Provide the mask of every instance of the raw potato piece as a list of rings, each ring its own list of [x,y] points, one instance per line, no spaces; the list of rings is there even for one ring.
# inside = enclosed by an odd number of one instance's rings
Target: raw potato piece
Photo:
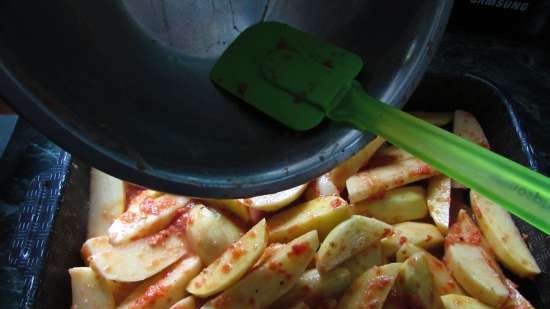
[[[313,200],[320,197],[331,196],[339,196],[340,191],[333,182],[328,173],[322,175],[310,182],[304,194],[306,202],[307,201]]]
[[[405,262],[408,258],[417,253],[421,252],[428,253],[425,249],[419,247],[411,243],[407,242],[406,243],[402,245],[396,253],[396,262]]]
[[[440,173],[422,161],[415,158],[405,160],[396,162],[391,164],[373,168],[356,174],[348,179],[346,183],[350,201],[353,203],[367,199],[372,199],[380,197],[386,192],[397,187],[413,182],[431,177]]]
[[[227,248],[241,237],[242,233],[240,229],[232,222],[220,213],[201,204],[194,204],[188,214],[189,218],[186,233],[187,239],[193,251],[197,253],[205,264],[210,264],[224,252]]]
[[[450,272],[446,267],[444,263],[428,253],[422,252],[414,254],[404,262],[401,272],[402,280],[402,288],[405,294],[409,296],[419,308],[432,309],[430,308],[439,309],[443,308],[441,301],[440,296],[451,293],[462,294],[462,292],[458,285],[452,277]]]
[[[184,298],[173,305],[168,309],[197,309],[197,307],[195,299],[193,296],[189,296],[185,298]]]
[[[187,258],[184,258],[157,275],[141,283],[125,300],[117,309],[163,309],[168,308],[186,295],[185,288],[188,283],[194,276],[200,272],[201,266],[201,260],[196,256],[192,256]]]
[[[351,274],[351,277],[353,280],[369,269],[374,266],[378,266],[383,264],[382,255],[381,243],[377,242],[370,246],[366,249],[360,252],[354,256],[344,261],[341,266],[349,270]]]
[[[488,245],[492,248],[497,258],[512,272],[521,277],[532,277],[540,273],[540,269],[520,234],[509,213],[498,205],[486,198],[471,190],[470,195],[471,205],[482,233],[487,240]]]
[[[338,267],[327,273],[323,274],[319,273],[317,269],[312,269],[307,271],[302,274],[294,286],[284,295],[269,307],[275,309],[280,308],[287,308],[293,304],[301,301],[310,305],[314,305],[319,302],[326,299],[339,296],[349,285],[352,281],[350,271],[342,267]]]
[[[394,232],[388,236],[383,238],[381,241],[383,256],[390,257],[397,252],[402,245],[408,242],[420,247],[424,249],[428,249],[440,245],[443,241],[443,236],[437,227],[431,224],[415,222],[403,222],[393,226]]]
[[[71,308],[80,309],[115,309],[114,299],[103,279],[98,275],[89,267],[77,267],[69,269],[69,273],[71,278],[72,300],[72,304]]]
[[[426,202],[426,196],[423,187],[419,186],[412,186],[408,187],[403,187],[394,189],[388,192],[380,199],[372,201],[362,201],[352,205],[352,209],[355,214],[367,216],[375,218],[391,224],[419,219],[426,217],[428,213]]]
[[[117,246],[113,246],[109,243],[109,239],[105,236],[93,238],[85,242],[82,248],[82,255],[85,259],[95,271],[106,279],[125,282],[131,282],[140,281],[152,276],[159,272],[189,252],[187,246],[178,231],[179,225],[177,221],[174,225],[152,236]]]
[[[392,164],[401,161],[414,158],[414,156],[408,152],[394,145],[392,145],[387,147],[379,149],[368,163],[367,169],[372,168],[379,167]]]
[[[187,287],[187,291],[192,294],[202,297],[210,296],[222,291],[240,279],[253,265],[258,259],[263,252],[267,244],[267,233],[265,219],[257,224],[245,234],[235,243],[230,246],[224,253],[192,280]]]
[[[240,200],[241,202],[249,207],[262,211],[275,211],[280,209],[290,204],[299,198],[306,189],[308,185],[307,183],[280,192],[259,196],[243,199]]]
[[[123,181],[113,177],[96,169],[92,168],[90,178],[90,207],[88,217],[88,224],[87,239],[95,237],[107,235],[109,228],[115,219],[124,212],[126,201],[125,186]]]
[[[451,200],[451,179],[443,174],[438,176],[435,176],[429,179],[427,190],[427,206],[431,216],[435,224],[443,234],[447,234],[449,225]]]
[[[381,221],[367,217],[354,215],[349,219],[339,224],[330,232],[322,243],[316,257],[316,268],[322,273],[327,272],[351,257],[366,249],[373,244],[378,241],[392,230],[391,226]]]
[[[502,308],[509,309],[534,309],[534,308],[517,290],[515,284],[510,281],[511,280],[505,279],[505,283],[507,287],[509,292],[509,296]]]
[[[323,239],[333,227],[351,216],[351,210],[346,201],[339,197],[334,196],[320,197],[276,214],[268,219],[269,242],[279,242],[284,243],[309,231],[313,230],[317,230],[319,234],[319,238]]]
[[[206,309],[234,309],[263,308],[268,306],[285,293],[294,285],[312,259],[318,246],[318,237],[316,231],[311,231],[285,245],[278,250],[268,259],[235,284],[210,301],[201,308]]]
[[[452,113],[440,112],[431,112],[418,111],[414,112],[411,112],[411,114],[419,118],[436,126],[443,126],[449,124],[453,119],[453,115]]]
[[[441,296],[441,300],[443,304],[445,309],[492,309],[493,307],[488,306],[484,304],[477,300],[477,299],[462,295],[451,294],[447,295]]]
[[[186,206],[190,199],[186,197],[165,194],[159,196],[147,197],[140,202],[130,205],[127,211],[117,218],[110,227],[108,233],[112,244],[117,245],[129,242],[136,239],[147,236],[164,228],[178,215],[178,210]]]
[[[140,282],[124,282],[108,280],[105,279],[105,282],[114,298],[116,306],[123,302],[130,293],[136,288],[139,283]]]
[[[375,266],[357,278],[353,284],[348,289],[343,296],[338,305],[337,309],[358,309],[362,308],[377,309],[382,308],[386,298],[394,283],[400,271],[402,264],[400,263],[393,263],[382,266]]]
[[[246,222],[250,221],[250,215],[247,207],[242,200],[238,199],[204,199],[205,203],[209,206],[211,206],[222,209],[225,209],[234,214]]]
[[[503,305],[508,296],[508,290],[501,279],[500,274],[491,267],[486,253],[480,246],[464,243],[455,243],[446,247],[445,260],[454,277],[469,294],[494,307],[499,307]]]

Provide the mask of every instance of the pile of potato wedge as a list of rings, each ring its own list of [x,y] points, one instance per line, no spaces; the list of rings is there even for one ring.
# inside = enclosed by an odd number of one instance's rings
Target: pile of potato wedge
[[[504,275],[501,266],[520,278],[534,278],[540,270],[525,241],[508,213],[490,200],[454,181],[413,156],[378,137],[352,157],[329,172],[306,184],[278,193],[249,198],[221,200],[177,196],[138,187],[92,169],[88,237],[81,250],[84,266],[70,269],[73,309],[162,309],[333,308],[341,309],[364,308],[374,309],[413,308],[491,308],[524,309],[533,307],[518,291],[516,285]],[[420,117],[437,125],[447,127],[457,135],[488,148],[489,144],[478,121],[468,112],[458,110],[453,113],[416,113]]]

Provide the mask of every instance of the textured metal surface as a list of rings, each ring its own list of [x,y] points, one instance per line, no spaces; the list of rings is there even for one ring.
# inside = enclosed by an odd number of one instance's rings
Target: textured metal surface
[[[98,167],[119,177],[154,188],[200,196],[243,196],[276,191],[305,181],[328,170],[338,162],[350,156],[373,137],[357,131],[327,123],[314,130],[299,134],[286,129],[241,103],[231,99],[212,86],[207,77],[210,68],[225,47],[247,26],[265,20],[283,21],[362,55],[366,68],[359,78],[371,94],[395,106],[404,104],[420,79],[445,27],[452,4],[451,0],[386,1],[276,0],[257,1],[243,0],[216,0],[208,1],[186,0],[93,0],[77,1],[63,0],[39,1],[0,0],[0,89],[20,113],[58,144]]]

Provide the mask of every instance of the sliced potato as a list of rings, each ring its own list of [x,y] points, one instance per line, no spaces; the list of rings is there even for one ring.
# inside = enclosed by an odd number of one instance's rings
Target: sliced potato
[[[397,187],[413,182],[431,177],[440,173],[422,161],[415,158],[405,160],[396,162],[391,164],[370,169],[356,174],[348,179],[346,183],[350,201],[354,203],[367,199],[373,199],[381,197],[388,191]]]
[[[502,306],[508,297],[508,291],[498,272],[493,269],[488,259],[491,259],[480,246],[464,243],[454,243],[447,246],[445,252],[445,261],[447,265],[452,272],[453,276],[468,293],[487,304],[496,307]]]
[[[197,276],[191,281],[187,287],[187,291],[192,294],[202,297],[210,296],[222,291],[237,281],[251,268],[261,255],[266,247],[268,241],[267,236],[266,224],[264,219],[257,224],[232,245],[218,258],[207,267]]]
[[[210,264],[224,252],[227,248],[241,237],[242,233],[240,229],[230,220],[216,210],[209,208],[201,204],[194,204],[188,214],[189,220],[186,230],[187,239],[193,251],[197,253],[205,264]]]
[[[382,307],[388,294],[393,286],[396,279],[400,271],[402,264],[400,263],[393,263],[382,266],[375,266],[367,271],[355,280],[353,284],[349,287],[341,299],[338,305],[337,309],[346,309],[361,308],[378,309]]]
[[[297,303],[290,307],[290,309],[310,309],[310,307],[303,302],[298,302],[300,303]]]
[[[319,197],[330,196],[339,196],[340,191],[333,182],[328,173],[324,174],[310,182],[306,190],[304,195],[307,202],[308,201],[313,200]]]
[[[339,267],[322,275],[317,269],[311,269],[303,273],[293,287],[285,294],[269,307],[272,308],[286,308],[296,303],[301,301],[310,305],[314,305],[319,302],[329,298],[338,297],[349,285],[352,281],[350,272],[347,268]]]
[[[123,302],[129,294],[138,286],[139,282],[124,282],[109,280],[106,279],[104,280],[107,286],[114,298],[116,306]]]
[[[192,256],[180,260],[162,272],[153,277],[146,280],[139,285],[125,300],[117,309],[163,309],[168,308],[186,295],[185,288],[188,283],[194,276],[200,272],[201,266],[201,260],[196,256]]]
[[[300,197],[307,187],[309,185],[306,183],[280,192],[259,196],[244,199],[240,199],[241,202],[249,207],[254,208],[258,210],[265,211],[275,211],[289,205]]]
[[[270,242],[279,242],[284,243],[309,231],[314,230],[318,231],[320,239],[323,239],[333,227],[351,216],[351,210],[346,201],[339,197],[333,196],[328,196],[324,197],[320,197],[276,214],[267,220]]]
[[[451,294],[441,296],[441,300],[445,309],[490,309],[494,307],[488,306],[474,298],[463,295]]]
[[[482,233],[487,240],[488,245],[492,248],[498,260],[504,264],[510,271],[521,277],[532,277],[540,273],[540,269],[508,212],[490,200],[471,190],[470,195],[471,205]]]
[[[463,294],[458,285],[452,277],[450,272],[446,267],[444,263],[426,252],[419,252],[414,254],[404,262],[401,272],[402,280],[402,288],[404,292],[415,304],[418,308],[433,308],[438,309],[443,308],[441,301],[440,296],[451,293],[459,294]]]
[[[178,210],[182,209],[189,202],[189,198],[186,197],[164,194],[159,196],[149,197],[144,198],[141,202],[130,205],[126,211],[113,222],[108,231],[111,243],[114,245],[125,243],[149,235],[166,227],[179,214]]]
[[[428,253],[426,250],[411,243],[407,242],[405,242],[399,249],[396,253],[396,262],[404,262],[410,257],[415,254],[419,252],[423,252]]]
[[[172,305],[169,309],[198,309],[195,299],[193,296],[189,296],[182,299],[176,303]]]
[[[349,258],[366,249],[373,244],[378,241],[393,228],[389,225],[376,219],[357,215],[353,215],[351,218],[344,221],[338,225],[330,232],[322,243],[316,257],[316,268],[322,273],[328,272]]]
[[[428,213],[426,202],[426,196],[424,188],[420,186],[411,186],[409,187],[403,187],[394,189],[388,192],[381,198],[373,201],[365,200],[352,205],[351,206],[354,213],[375,218],[391,224],[419,219],[426,217]]]
[[[316,309],[336,309],[338,305],[338,301],[335,299],[328,299],[318,304],[313,308]]]
[[[126,199],[125,186],[123,181],[113,177],[96,169],[92,168],[90,178],[90,207],[88,216],[87,239],[107,235],[109,228],[115,219],[125,211]]]
[[[246,222],[250,221],[250,216],[248,208],[245,204],[241,199],[203,199],[208,206],[212,206],[221,209],[225,209],[240,218]]]
[[[96,272],[107,279],[116,281],[129,282],[141,281],[156,274],[189,252],[186,243],[176,229],[170,227],[154,235],[124,244],[117,246],[112,246],[109,241],[109,238],[105,236],[93,238],[85,242],[82,249],[82,255]]]
[[[316,231],[311,231],[297,238],[285,245],[274,253],[273,256],[260,265],[235,284],[227,289],[215,298],[202,307],[204,309],[216,308],[221,309],[234,309],[263,308],[268,306],[281,296],[291,289],[312,259],[319,244]]]
[[[448,230],[450,219],[451,195],[451,179],[443,174],[438,176],[435,176],[429,179],[427,190],[427,206],[431,216],[435,224],[443,234],[446,234]]]
[[[95,309],[99,308],[106,309],[115,309],[115,304],[114,299],[103,279],[90,268],[88,267],[78,267],[69,269],[69,273],[71,278],[72,300],[72,304],[71,308],[86,309]]]
[[[434,112],[414,111],[416,112],[411,112],[411,114],[419,118],[436,126],[443,126],[449,124],[453,119],[453,115],[452,113],[442,112]]]
[[[393,226],[393,233],[381,239],[381,241],[383,256],[390,257],[396,253],[402,245],[408,242],[425,249],[433,248],[443,243],[443,236],[437,227],[434,225],[426,223],[414,222],[403,222]]]
[[[409,159],[414,158],[414,156],[408,152],[392,144],[391,146],[380,148],[371,159],[368,163],[367,169],[372,168],[388,165],[401,161]]]
[[[378,266],[383,264],[382,255],[382,251],[380,243],[376,242],[364,250],[360,252],[352,257],[344,261],[340,266],[349,270],[353,280],[369,269],[374,266]]]
[[[509,295],[508,299],[507,299],[502,308],[509,309],[534,309],[534,308],[519,292],[516,288],[515,284],[510,281],[511,280],[505,279],[505,283],[508,289]]]
[[[458,214],[456,221],[450,228],[448,234],[445,239],[445,246],[455,243],[466,243],[481,247],[490,259],[488,260],[491,264],[492,268],[500,272],[500,269],[494,258],[494,253],[483,236],[481,232],[469,215],[464,209],[461,209]]]

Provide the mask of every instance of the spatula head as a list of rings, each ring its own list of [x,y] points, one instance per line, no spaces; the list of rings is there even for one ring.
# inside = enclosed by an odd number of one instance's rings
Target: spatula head
[[[356,77],[363,65],[361,58],[350,52],[325,42],[285,24],[274,22],[265,22],[254,25],[241,33],[222,55],[212,70],[211,78],[215,83],[276,120],[295,130],[308,130],[319,124],[343,87]]]

